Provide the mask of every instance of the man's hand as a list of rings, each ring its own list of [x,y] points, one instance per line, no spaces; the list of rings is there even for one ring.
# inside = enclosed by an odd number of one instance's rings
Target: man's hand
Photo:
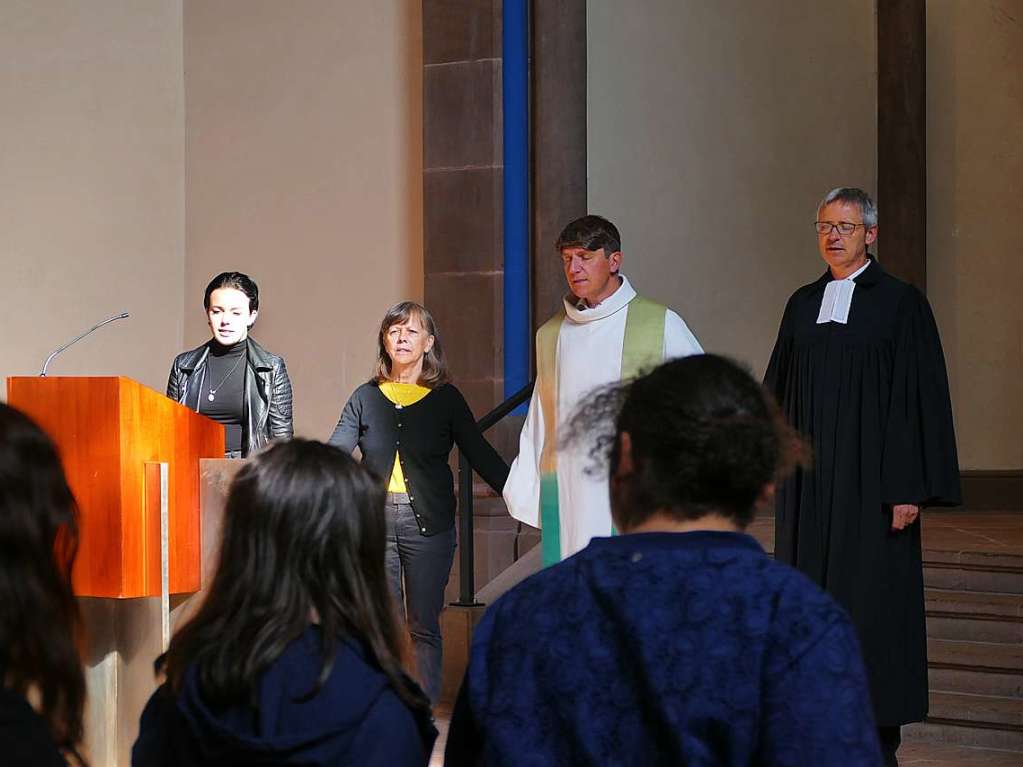
[[[899,504],[892,507],[892,519],[891,530],[902,530],[916,521],[919,515],[919,507],[912,504]]]

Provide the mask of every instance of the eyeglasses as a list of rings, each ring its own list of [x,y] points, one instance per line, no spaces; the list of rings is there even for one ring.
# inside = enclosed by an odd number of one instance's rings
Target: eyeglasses
[[[850,235],[859,227],[865,227],[865,224],[861,223],[842,222],[834,223],[823,221],[817,221],[814,225],[818,234],[825,235],[830,234],[833,229],[837,229],[840,235],[846,236]]]

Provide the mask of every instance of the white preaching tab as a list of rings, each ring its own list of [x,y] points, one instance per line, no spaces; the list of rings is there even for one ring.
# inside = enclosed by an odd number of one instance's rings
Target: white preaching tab
[[[843,324],[847,324],[853,295],[856,283],[852,281],[868,268],[870,261],[846,278],[839,280],[833,280],[826,285],[825,290],[816,324],[822,324],[834,321]]]

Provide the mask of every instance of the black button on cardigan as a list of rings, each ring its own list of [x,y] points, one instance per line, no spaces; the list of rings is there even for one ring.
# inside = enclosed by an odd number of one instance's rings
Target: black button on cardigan
[[[386,483],[391,475],[396,455],[400,449],[400,462],[409,492],[409,499],[424,535],[433,535],[450,529],[454,524],[456,503],[453,477],[447,461],[452,448],[456,443],[467,457],[474,470],[498,493],[502,492],[509,470],[505,462],[478,430],[474,417],[459,390],[451,384],[442,384],[416,403],[397,407],[380,390],[376,382],[369,382],[356,389],[345,406],[329,443],[350,452],[358,445],[362,453],[364,464]]]

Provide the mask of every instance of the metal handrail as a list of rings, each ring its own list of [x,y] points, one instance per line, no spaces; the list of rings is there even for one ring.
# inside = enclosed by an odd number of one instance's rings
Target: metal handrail
[[[459,449],[458,470],[458,499],[460,516],[459,527],[459,547],[460,581],[459,599],[452,604],[456,606],[480,606],[475,597],[474,556],[474,536],[472,468],[465,454]],[[477,426],[482,433],[488,430],[531,397],[535,382],[530,382],[525,386],[477,421]]]

